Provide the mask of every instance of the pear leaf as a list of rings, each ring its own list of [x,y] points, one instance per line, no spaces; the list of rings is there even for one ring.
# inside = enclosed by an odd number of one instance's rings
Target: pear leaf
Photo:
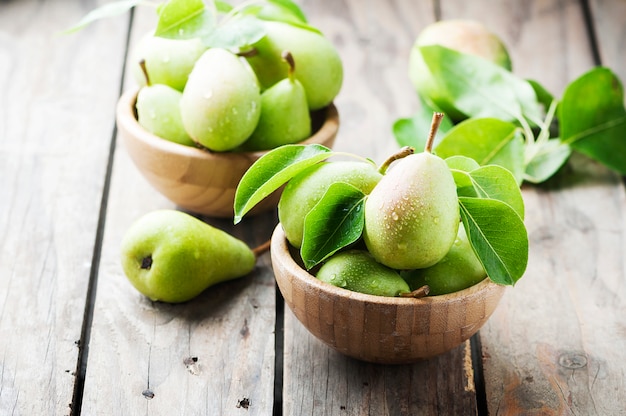
[[[624,93],[622,84],[615,74],[608,68],[598,67],[587,72],[567,86],[559,106],[559,120],[561,140],[575,150],[599,162],[623,175],[626,175],[626,110],[624,106]]]
[[[303,240],[301,248],[301,256],[305,266],[309,270],[341,249],[355,242],[361,237],[364,226],[364,204],[366,195],[356,187],[344,182],[336,182],[330,186],[324,195],[305,217],[304,225]]]
[[[524,171],[524,142],[518,127],[511,123],[492,118],[478,118],[463,121],[449,131],[435,148],[434,153],[445,159],[457,155],[467,156],[475,160],[481,165],[495,164],[508,169],[513,175],[518,183],[522,183]]]
[[[62,33],[67,34],[79,31],[93,22],[105,18],[114,17],[125,13],[142,2],[142,0],[122,0],[105,4],[92,10],[87,14],[77,23],[67,29],[63,30]]]
[[[463,53],[438,45],[420,46],[421,54],[432,75],[436,79],[448,102],[452,102],[460,111],[469,117],[481,118],[490,117],[508,121],[513,121],[525,118],[536,124],[541,122],[541,110],[533,87],[525,80],[521,79],[505,69],[485,59],[472,55]]]
[[[251,15],[243,15],[227,19],[214,30],[202,37],[203,43],[208,47],[217,47],[227,49],[231,49],[243,47],[251,45],[255,43],[265,36],[266,30],[262,23],[255,17]]]
[[[473,186],[476,191],[477,197],[495,199],[503,202],[507,204],[523,219],[525,210],[523,198],[519,187],[513,175],[506,169],[497,165],[487,165],[474,170],[469,173]]]
[[[333,155],[332,150],[320,144],[302,145],[293,144],[281,146],[266,153],[253,163],[240,180],[235,193],[234,206],[234,224],[239,223],[245,214],[257,204],[306,168],[326,159]]]
[[[422,152],[425,146],[432,122],[433,112],[440,112],[439,110],[431,107],[422,97],[417,95],[421,102],[420,108],[411,118],[401,118],[395,121],[393,125],[393,133],[397,143],[402,147],[407,146],[413,147],[418,152]],[[444,117],[437,131],[433,148],[441,141],[445,133],[452,129],[453,125],[452,121],[448,118]]]
[[[496,199],[487,199],[467,197],[460,197],[459,202],[462,221],[472,248],[482,264],[491,280],[496,283],[504,285],[514,285],[523,275],[526,269],[528,261],[528,235],[523,221],[511,206]]]
[[[457,187],[457,196],[477,196],[469,172],[479,168],[480,166],[475,160],[465,156],[453,156],[445,159],[445,161],[451,171]]]
[[[161,5],[158,10],[159,17],[155,31],[155,36],[158,36],[173,39],[184,39],[201,38],[212,32],[215,28],[217,17],[211,9],[206,6],[203,0],[169,0]]]
[[[307,23],[307,19],[304,13],[300,7],[294,2],[290,0],[268,0],[268,2],[283,9],[294,17],[298,19],[302,23]]]
[[[556,138],[547,141],[541,144],[536,143],[532,146],[537,148],[525,168],[524,179],[529,182],[534,183],[540,183],[552,177],[565,163],[571,155],[571,150],[570,146]]]

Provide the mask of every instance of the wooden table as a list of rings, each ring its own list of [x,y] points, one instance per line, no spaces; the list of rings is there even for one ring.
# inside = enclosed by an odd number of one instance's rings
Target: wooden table
[[[440,357],[406,366],[382,366],[359,362],[337,354],[308,333],[285,307],[275,287],[269,255],[264,255],[252,275],[211,289],[192,302],[174,306],[146,301],[126,281],[119,263],[119,241],[130,224],[145,212],[175,207],[147,184],[117,140],[113,110],[120,93],[133,85],[125,65],[126,52],[155,22],[149,7],[96,23],[72,37],[57,34],[104,1],[0,0],[0,414],[5,415],[350,415],[491,414],[626,415],[626,195],[622,178],[588,159],[574,156],[560,174],[541,186],[523,186],[531,256],[525,277],[508,291],[489,323],[471,341]],[[397,148],[391,133],[392,122],[417,110],[417,99],[407,76],[408,52],[420,29],[436,19],[467,18],[480,19],[507,42],[518,75],[539,80],[559,97],[566,84],[595,65],[607,65],[626,81],[626,4],[623,0],[449,1],[369,0],[308,0],[300,2],[307,15],[338,47],[345,64],[345,84],[336,102],[342,119],[336,148],[381,160]],[[255,245],[268,239],[277,221],[274,212],[232,226],[230,221],[206,219]]]

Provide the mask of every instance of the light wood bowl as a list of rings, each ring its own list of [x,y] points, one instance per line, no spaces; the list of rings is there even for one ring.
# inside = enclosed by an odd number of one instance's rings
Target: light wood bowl
[[[143,129],[137,121],[135,106],[138,89],[132,89],[123,94],[118,101],[116,112],[116,121],[125,147],[135,165],[151,185],[158,191],[181,208],[197,213],[215,217],[232,217],[235,191],[241,178],[251,165],[266,152],[226,152],[220,153],[178,144],[160,138]],[[325,109],[312,113],[313,135],[300,144],[321,144],[332,148],[339,126],[339,117],[336,107],[332,104]],[[264,200],[251,211],[249,215],[266,211],[276,207],[282,190],[278,190]]]
[[[276,281],[286,303],[297,318],[313,335],[329,346],[346,355],[364,361],[383,364],[405,364],[436,356],[452,349],[464,342],[477,332],[492,314],[504,293],[505,287],[494,283],[487,279],[467,289],[454,293],[417,299],[411,298],[375,296],[351,291],[322,282],[306,271],[295,259],[299,259],[299,253],[288,244],[282,226],[278,224],[271,238],[271,258]]]

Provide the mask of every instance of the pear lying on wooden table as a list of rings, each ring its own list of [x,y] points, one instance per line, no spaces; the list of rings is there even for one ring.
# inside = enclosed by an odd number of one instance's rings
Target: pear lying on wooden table
[[[256,255],[244,242],[188,214],[174,210],[157,210],[142,216],[128,229],[121,243],[121,260],[123,269],[131,284],[141,293],[154,301],[177,303],[188,301],[215,284],[244,276],[252,271],[256,262]]]

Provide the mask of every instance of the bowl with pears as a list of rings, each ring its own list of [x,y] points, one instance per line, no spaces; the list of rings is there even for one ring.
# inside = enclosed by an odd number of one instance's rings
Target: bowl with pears
[[[118,101],[116,119],[123,143],[134,164],[154,188],[183,209],[214,217],[232,217],[235,190],[241,178],[251,165],[269,150],[285,144],[320,144],[332,148],[339,126],[339,114],[333,102],[340,90],[343,76],[342,61],[334,45],[319,30],[308,24],[300,9],[290,2],[258,2],[250,6],[222,9],[229,5],[222,1],[219,10],[205,9],[204,13],[215,13],[220,24],[209,28],[184,18],[181,10],[196,16],[194,8],[175,9],[184,2],[172,0],[159,8],[159,20],[156,29],[145,34],[134,47],[129,58],[130,69],[137,86],[123,94]],[[258,213],[277,207],[280,189],[257,206],[252,213]],[[198,2],[198,7],[205,8],[204,2]]]
[[[285,185],[278,204],[279,222],[272,236],[270,249],[274,274],[285,303],[310,333],[340,353],[363,361],[385,364],[410,363],[442,354],[462,344],[478,331],[493,313],[506,289],[522,277],[528,259],[528,237],[523,220],[524,206],[520,189],[512,173],[497,165],[480,166],[472,159],[459,156],[443,160],[432,151],[433,138],[442,115],[437,113],[425,149],[417,153],[412,147],[403,148],[378,165],[369,159],[333,151],[320,145],[286,145],[272,151],[258,160],[243,177],[235,197],[235,223],[272,190]],[[282,160],[282,167],[271,169],[276,160]]]

